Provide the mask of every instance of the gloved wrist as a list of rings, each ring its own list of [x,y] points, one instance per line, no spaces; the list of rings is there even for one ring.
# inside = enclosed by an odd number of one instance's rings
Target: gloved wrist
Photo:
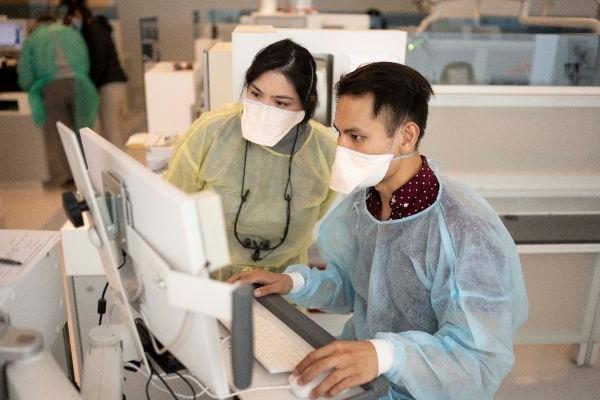
[[[297,272],[292,272],[288,273],[284,273],[284,274],[289,276],[292,280],[292,288],[289,293],[290,294],[294,294],[298,292],[303,288],[305,284],[305,280],[302,274],[301,274]]]
[[[373,339],[369,340],[375,348],[377,354],[378,364],[378,375],[384,374],[388,372],[391,368],[393,364],[394,352],[394,348],[392,344],[388,341],[384,339]]]

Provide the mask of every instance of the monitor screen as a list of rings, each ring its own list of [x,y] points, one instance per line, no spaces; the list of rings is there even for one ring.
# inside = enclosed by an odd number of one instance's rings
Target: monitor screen
[[[12,21],[0,21],[0,47],[18,48],[19,50],[22,46],[23,42],[25,38],[25,29],[24,25],[20,22]]]
[[[332,94],[333,90],[332,83],[333,78],[332,74],[333,70],[333,56],[330,54],[312,54],[315,60],[316,66],[318,103],[312,118],[326,126],[331,126],[332,122],[331,113]]]
[[[212,196],[208,192],[204,194],[188,195],[147,169],[121,150],[87,127],[80,131],[87,169],[75,133],[59,122],[58,128],[79,194],[85,199],[92,216],[92,225],[98,237],[100,255],[121,321],[128,329],[140,356],[144,359],[142,345],[135,328],[133,317],[137,312],[143,317],[146,327],[165,347],[160,352],[166,349],[220,398],[225,398],[229,391],[216,318],[171,305],[169,286],[157,260],[162,259],[170,269],[188,274],[190,278],[208,278],[207,262],[211,257],[220,266],[227,264],[229,255],[227,249],[225,227],[221,209],[215,206],[210,210],[215,217],[208,224],[213,236],[219,236],[220,245],[207,238],[201,225],[199,196]],[[126,250],[131,257],[137,282],[132,283],[140,289],[133,299],[126,291],[120,272],[117,268],[119,250]],[[119,191],[120,184],[120,201],[127,202],[122,207],[97,194]],[[109,234],[110,223],[105,219],[110,213],[112,223],[120,227],[112,230],[114,237]],[[221,262],[214,246],[220,247]]]

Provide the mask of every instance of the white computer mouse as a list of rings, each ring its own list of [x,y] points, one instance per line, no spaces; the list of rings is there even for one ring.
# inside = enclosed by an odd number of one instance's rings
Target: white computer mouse
[[[294,376],[294,373],[290,374],[288,381],[289,381],[290,389],[291,393],[296,397],[301,399],[305,399],[309,398],[311,391],[317,386],[330,374],[331,370],[326,370],[320,374],[315,377],[312,381],[304,385],[300,385],[297,381],[298,377]]]

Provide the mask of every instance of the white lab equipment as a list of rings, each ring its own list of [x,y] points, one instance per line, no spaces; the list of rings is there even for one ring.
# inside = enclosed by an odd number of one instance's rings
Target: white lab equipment
[[[130,302],[131,294],[126,292],[117,267],[120,261],[119,250],[126,250],[133,260],[138,286],[137,291],[140,312],[151,332],[174,356],[201,380],[216,396],[225,397],[229,391],[219,344],[216,317],[232,320],[232,358],[242,355],[247,362],[242,366],[238,360],[232,360],[235,385],[243,388],[248,385],[252,368],[252,349],[239,345],[237,331],[240,320],[231,315],[238,313],[250,323],[250,291],[241,297],[241,288],[208,279],[208,273],[228,263],[228,252],[219,198],[209,191],[192,197],[176,189],[89,129],[81,130],[89,173],[85,169],[74,133],[60,123],[59,128],[76,183],[85,200],[70,202],[71,213],[77,224],[77,218],[87,206],[91,211],[94,223],[90,234],[98,249],[111,287],[116,294],[116,306],[127,329],[129,338],[137,351],[136,359],[146,359],[134,324]],[[246,324],[243,339],[252,341],[252,330]],[[83,388],[89,386],[86,382],[87,361],[84,366]],[[247,308],[238,308],[245,300]],[[244,378],[239,379],[240,370]]]
[[[270,25],[277,28],[331,29],[349,29],[366,30],[370,28],[370,17],[368,14],[348,13],[320,13],[315,11],[312,6],[312,0],[296,0],[289,4],[290,8],[290,12],[282,11],[278,11],[277,0],[261,0],[259,10],[248,15],[240,17],[240,24],[245,25]]]
[[[242,16],[240,19],[240,23],[246,25],[269,25],[278,28],[318,29],[321,29],[321,21],[318,14],[293,13],[281,12],[276,12],[271,14],[253,13],[248,16]]]
[[[209,111],[227,103],[232,101],[231,97],[232,85],[231,79],[232,63],[232,59],[231,42],[218,42],[203,52],[202,60],[203,82],[203,111]]]
[[[43,397],[28,397],[35,389],[40,390],[49,398],[71,399],[70,394],[75,395],[76,391],[64,375],[70,374],[69,361],[69,345],[65,329],[67,317],[62,269],[60,265],[60,236],[58,232],[44,231],[2,230],[0,234],[0,255],[21,262],[21,265],[6,265],[0,262],[0,368],[2,372],[0,379],[0,398],[5,399],[8,393],[10,399],[37,398]],[[49,383],[58,383],[52,388],[48,388]],[[57,376],[63,380],[54,380]]]
[[[243,88],[244,75],[257,52],[272,43],[288,38],[307,48],[313,54],[331,54],[333,58],[333,83],[337,82],[343,73],[351,72],[359,66],[366,63],[378,61],[389,61],[403,63],[405,59],[406,43],[406,32],[383,30],[352,31],[344,30],[275,29],[271,27],[257,26],[247,26],[239,25],[232,35],[233,67],[233,99],[238,98]]]
[[[59,128],[76,183],[85,201],[66,195],[70,219],[76,225],[82,225],[82,213],[89,206],[94,222],[89,232],[90,238],[98,249],[123,324],[100,326],[90,332],[91,349],[85,357],[81,394],[85,397],[101,392],[104,399],[114,399],[120,391],[122,369],[117,367],[125,360],[145,358],[139,335],[132,327],[132,305],[139,304],[139,311],[153,336],[165,346],[154,342],[152,346],[157,354],[167,349],[218,398],[230,397],[228,383],[228,364],[217,327],[217,318],[231,323],[231,370],[233,377],[229,382],[237,388],[243,388],[251,384],[253,359],[252,298],[250,287],[229,284],[208,279],[208,273],[228,263],[227,243],[220,201],[214,193],[206,191],[193,196],[183,193],[144,167],[89,129],[81,129],[81,136],[88,166],[87,171],[74,133],[60,123]],[[278,318],[315,348],[334,339],[278,295],[264,305],[272,312],[270,323]],[[117,250],[125,250],[132,260],[137,283],[127,292],[117,266],[120,258]],[[379,378],[363,386],[364,391],[357,399],[379,397],[388,390],[384,378]],[[274,388],[260,386],[248,390],[255,392]],[[289,397],[287,387],[276,386],[276,390],[284,390]]]
[[[148,132],[167,135],[183,134],[195,118],[197,105],[200,96],[201,86],[201,72],[196,64],[172,62],[159,62],[147,70],[144,75]]]
[[[265,14],[253,13],[248,16],[242,16],[240,19],[240,24],[245,25],[269,25],[278,28],[320,29],[370,30],[370,16],[366,14],[323,13],[312,13],[308,14],[298,13],[288,13],[278,12],[271,14]]]
[[[225,57],[222,52],[219,58],[213,61],[210,51],[208,59],[209,70],[216,69],[220,74],[210,75],[204,86],[211,94],[207,109],[215,109],[229,101],[239,101],[242,92],[245,73],[257,52],[272,43],[288,38],[307,48],[317,60],[317,67],[319,104],[315,114],[320,122],[329,125],[336,105],[332,100],[333,86],[343,74],[352,71],[362,64],[378,61],[388,61],[404,63],[406,47],[406,32],[383,30],[368,30],[362,31],[340,30],[276,29],[271,26],[238,26],[232,36],[231,58]],[[223,96],[223,90],[230,88],[232,92],[228,97]],[[219,101],[212,96],[213,92],[220,92]],[[232,68],[230,75],[223,73],[227,68]],[[227,49],[221,49],[226,53]]]

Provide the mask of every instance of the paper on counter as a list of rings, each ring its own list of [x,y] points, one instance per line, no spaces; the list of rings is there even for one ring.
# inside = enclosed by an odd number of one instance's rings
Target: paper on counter
[[[170,146],[174,144],[178,139],[179,135],[165,135],[153,133],[135,133],[129,137],[127,141],[126,146],[132,148],[147,148],[153,146]]]
[[[0,287],[11,285],[32,268],[60,241],[60,232],[56,231],[26,230],[0,230],[0,258],[8,258],[22,263],[22,265],[8,265],[0,264]]]

